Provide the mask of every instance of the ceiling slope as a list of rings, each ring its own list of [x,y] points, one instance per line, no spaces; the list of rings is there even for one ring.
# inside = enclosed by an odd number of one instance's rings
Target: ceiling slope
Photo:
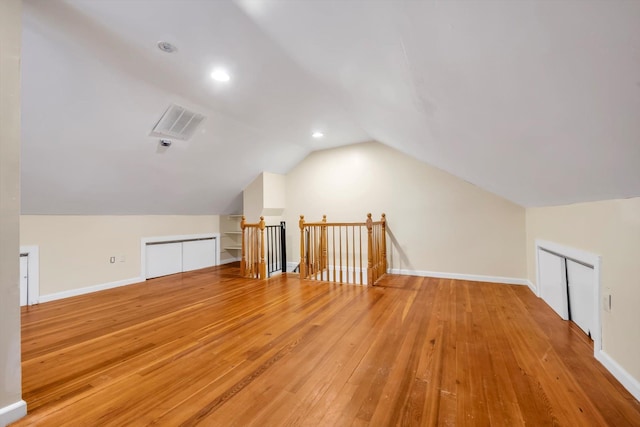
[[[26,1],[24,8],[22,75],[23,92],[22,207],[23,214],[194,214],[235,212],[241,208],[241,191],[263,170],[285,173],[313,150],[370,139],[312,75],[300,68],[232,2],[168,1],[99,2],[91,1]],[[159,138],[148,135],[171,102],[183,106],[207,117],[189,141],[174,140],[170,148],[159,147]],[[215,83],[209,76],[214,66],[225,65],[233,77],[228,84]],[[160,39],[176,44],[178,52],[166,55],[155,46]],[[315,128],[330,129],[321,141],[313,140],[310,135]]]
[[[524,206],[559,204],[601,199],[640,196],[640,1],[516,1],[442,2],[438,1],[304,2],[261,2],[240,0],[243,9],[303,67],[338,95],[363,129],[375,139],[443,169]]]
[[[640,13],[640,2],[529,1],[509,2],[324,1],[320,2],[270,1],[207,2],[201,1],[24,1],[22,72],[23,95],[22,212],[28,214],[187,214],[232,212],[240,208],[240,191],[263,170],[284,174],[313,150],[375,139],[522,205],[537,206],[640,195]],[[169,149],[162,149],[149,132],[171,102],[207,116],[196,135],[188,141],[175,141]],[[225,66],[233,77],[227,85],[214,82],[208,76],[215,66]],[[174,43],[179,51],[167,55],[156,48],[159,39]],[[327,135],[318,142],[309,134],[319,128]]]

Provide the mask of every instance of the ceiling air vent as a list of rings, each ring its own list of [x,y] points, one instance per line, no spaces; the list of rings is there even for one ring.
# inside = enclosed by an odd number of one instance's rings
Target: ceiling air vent
[[[188,110],[172,103],[160,119],[151,132],[151,136],[169,137],[183,140],[187,140],[192,136],[196,129],[205,117],[202,115]]]

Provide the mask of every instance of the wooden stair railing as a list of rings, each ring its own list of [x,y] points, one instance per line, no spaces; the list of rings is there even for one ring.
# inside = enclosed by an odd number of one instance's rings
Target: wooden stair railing
[[[265,224],[264,217],[261,216],[258,223],[251,224],[247,223],[244,215],[241,221],[242,241],[241,276],[250,278],[267,279],[267,272],[265,258],[265,235],[264,237]]]
[[[300,241],[300,262],[299,269],[301,278],[339,283],[362,284],[374,285],[386,272],[387,267],[386,252],[386,217],[383,213],[380,221],[373,221],[369,213],[365,222],[359,223],[327,223],[325,214],[321,222],[305,222],[304,215],[300,216],[299,225],[301,234]],[[363,259],[368,262],[364,265]],[[366,237],[366,245],[363,243]]]

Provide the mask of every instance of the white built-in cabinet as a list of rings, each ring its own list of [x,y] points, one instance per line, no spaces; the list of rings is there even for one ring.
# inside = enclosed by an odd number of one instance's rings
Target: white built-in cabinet
[[[153,238],[143,239],[142,245],[144,265],[144,277],[148,279],[219,265],[218,235],[206,235],[199,237],[184,236],[180,238]]]

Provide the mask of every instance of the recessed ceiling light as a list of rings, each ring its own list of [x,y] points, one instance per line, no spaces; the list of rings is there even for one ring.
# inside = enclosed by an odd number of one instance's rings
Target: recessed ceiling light
[[[222,82],[226,82],[230,80],[230,75],[225,71],[221,69],[215,69],[211,74],[211,78],[217,81]]]
[[[319,131],[316,131],[312,133],[312,137],[316,139],[319,139],[323,137],[324,135],[323,133]]]
[[[162,51],[168,53],[172,53],[176,51],[177,50],[175,46],[168,42],[163,41],[159,41],[157,44],[158,48]]]

